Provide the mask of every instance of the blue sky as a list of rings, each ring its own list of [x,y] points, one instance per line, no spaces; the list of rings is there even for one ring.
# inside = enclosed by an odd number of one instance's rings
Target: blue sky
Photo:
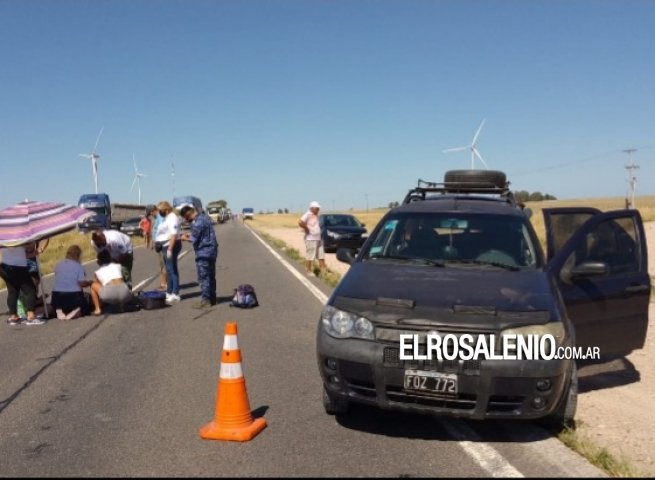
[[[627,188],[626,148],[636,147],[638,194],[655,194],[655,27],[655,1],[552,0],[314,1],[164,1],[54,1],[4,0],[0,2],[0,173],[0,208],[26,198],[76,203],[80,194],[94,191],[90,162],[77,154],[91,152],[100,128],[105,127],[99,143],[99,187],[116,202],[136,202],[132,154],[143,174],[142,203],[170,200],[174,193],[198,195],[204,202],[224,198],[234,210],[251,205],[256,211],[283,208],[299,211],[316,199],[327,209],[374,207],[401,200],[418,178],[440,181],[445,170],[471,167],[469,152],[442,153],[446,148],[468,145],[483,118],[487,119],[477,146],[490,168],[506,171],[514,189],[548,192],[562,198],[625,196]],[[174,188],[171,173],[171,160],[175,165]]]

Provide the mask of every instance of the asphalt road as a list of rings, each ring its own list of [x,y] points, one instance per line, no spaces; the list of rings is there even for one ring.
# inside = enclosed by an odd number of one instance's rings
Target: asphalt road
[[[192,251],[180,260],[183,302],[165,309],[90,317],[69,321],[50,320],[45,326],[0,326],[0,476],[464,476],[593,476],[601,473],[530,422],[470,422],[360,408],[343,418],[325,415],[321,402],[321,386],[315,355],[315,334],[322,303],[247,227],[235,221],[216,226],[220,245],[217,272],[220,305],[203,312],[192,308],[199,295]],[[248,443],[206,441],[199,438],[198,429],[213,417],[225,322],[236,320],[250,404],[256,415],[264,415],[269,426]],[[151,278],[142,288],[153,289],[158,285],[156,253],[140,248],[135,253],[134,285]],[[252,310],[230,309],[228,302],[234,288],[241,283],[251,283],[256,289],[261,306]],[[315,279],[309,280],[323,295],[329,295],[328,288]],[[0,305],[5,306],[6,293],[0,293]],[[49,292],[51,277],[43,279]]]

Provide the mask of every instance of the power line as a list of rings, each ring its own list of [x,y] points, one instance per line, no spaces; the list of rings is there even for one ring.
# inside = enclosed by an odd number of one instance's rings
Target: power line
[[[512,177],[523,175],[527,175],[555,169],[567,167],[595,161],[602,159],[610,160],[616,153],[621,152],[618,150],[613,150],[604,153],[598,154],[578,160],[570,161],[552,165],[538,168],[530,170],[526,170],[512,173]],[[643,146],[635,149],[641,150],[655,148],[654,146]],[[620,150],[624,152],[626,150]]]

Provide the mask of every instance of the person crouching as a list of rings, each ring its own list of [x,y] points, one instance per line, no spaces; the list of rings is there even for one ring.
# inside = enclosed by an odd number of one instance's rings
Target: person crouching
[[[101,302],[113,305],[123,306],[133,300],[133,296],[131,291],[125,282],[120,264],[112,261],[109,251],[103,250],[98,253],[97,262],[100,268],[95,271],[95,279],[91,286],[91,296],[94,308],[93,315],[97,316],[102,313]]]

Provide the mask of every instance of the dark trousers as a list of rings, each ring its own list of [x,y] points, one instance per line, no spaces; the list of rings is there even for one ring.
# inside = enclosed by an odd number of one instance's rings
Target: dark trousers
[[[211,257],[207,258],[196,258],[197,277],[201,290],[201,298],[212,303],[216,302],[216,257]]]
[[[88,315],[91,311],[83,291],[75,292],[65,292],[53,291],[51,304],[54,309],[61,309],[66,315],[77,308],[80,308],[82,315]]]
[[[0,276],[5,282],[7,286],[7,303],[9,314],[13,316],[17,314],[17,305],[19,294],[22,294],[22,299],[26,311],[34,311],[36,299],[36,289],[32,279],[29,273],[28,267],[19,267],[0,263]]]
[[[126,283],[131,283],[132,279],[132,275],[133,263],[134,259],[133,252],[124,256],[119,263],[120,263],[122,267],[121,272],[122,270],[123,277]]]

